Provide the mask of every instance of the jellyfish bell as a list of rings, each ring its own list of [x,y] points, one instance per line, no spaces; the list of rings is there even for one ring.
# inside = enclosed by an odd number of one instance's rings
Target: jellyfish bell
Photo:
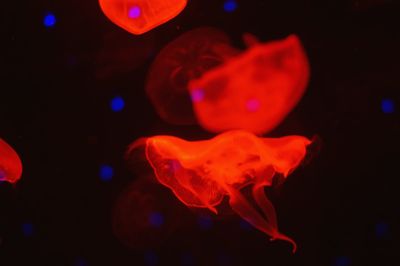
[[[191,80],[188,87],[191,95],[202,94],[202,99],[192,101],[195,114],[201,126],[212,132],[222,132],[227,130],[242,129],[258,134],[267,133],[277,126],[298,103],[305,91],[309,78],[309,67],[307,57],[298,37],[290,34],[286,39],[265,43],[260,43],[250,35],[244,35],[244,41],[249,46],[248,50],[205,73],[201,77]]]
[[[5,181],[14,184],[19,180],[22,174],[22,163],[19,156],[15,150],[8,144],[0,138],[0,182]]]
[[[156,110],[159,116],[165,121],[172,124],[185,125],[196,124],[196,119],[193,110],[191,97],[199,101],[202,97],[201,93],[189,95],[188,84],[192,79],[198,78],[207,71],[223,63],[226,59],[237,55],[239,51],[231,47],[229,39],[226,34],[217,29],[208,27],[202,27],[186,32],[171,42],[160,51],[150,68],[146,84],[146,92],[149,98]]]
[[[187,3],[187,0],[99,0],[100,7],[105,15],[114,23],[132,34],[139,35],[147,32],[158,26],[163,24],[177,16],[185,7]]]
[[[295,251],[296,245],[293,240],[279,232],[274,207],[265,194],[264,188],[272,185],[274,174],[280,174],[285,178],[300,164],[306,153],[306,147],[311,143],[307,138],[299,136],[289,136],[275,139],[258,137],[252,133],[240,130],[236,130],[223,133],[209,140],[190,142],[173,136],[158,136],[147,138],[145,142],[146,148],[146,156],[159,182],[170,189],[181,202],[190,207],[205,208],[218,215],[218,206],[225,196],[229,196],[229,204],[234,211],[253,226],[268,235],[273,239],[279,239],[289,241]],[[240,190],[251,185],[252,196],[261,212],[256,209],[243,194]]]
[[[178,229],[182,222],[182,209],[176,201],[165,188],[156,183],[152,182],[146,175],[133,181],[123,190],[115,201],[112,216],[112,223],[113,233],[118,240],[128,247],[135,249],[143,250],[160,246]]]

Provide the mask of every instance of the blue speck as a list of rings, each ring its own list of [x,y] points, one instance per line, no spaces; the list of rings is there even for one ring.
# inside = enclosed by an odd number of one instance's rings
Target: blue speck
[[[128,12],[128,16],[133,19],[140,17],[141,13],[141,11],[140,7],[136,6],[134,6],[130,8]]]
[[[385,222],[380,222],[376,224],[375,229],[375,233],[377,238],[381,239],[385,238],[389,236],[389,225]]]
[[[29,223],[25,223],[23,224],[22,225],[22,231],[25,237],[29,237],[33,236],[34,230],[33,224]]]
[[[350,258],[349,258],[345,256],[340,256],[336,258],[333,265],[336,266],[349,266],[351,265],[351,261]]]
[[[5,172],[0,168],[0,182],[4,180],[5,180],[6,176]]]
[[[383,99],[381,103],[381,108],[383,112],[383,113],[388,114],[394,113],[395,109],[395,104],[393,100],[389,99]]]
[[[226,0],[224,3],[224,8],[225,12],[226,12],[230,13],[235,11],[237,9],[238,5],[236,1],[234,0]]]
[[[248,222],[245,220],[241,219],[240,222],[240,227],[245,230],[253,230],[253,226]]]
[[[189,266],[194,265],[194,256],[193,258],[192,254],[188,253],[183,253],[181,257],[181,261],[183,266]]]
[[[54,27],[57,21],[55,15],[52,13],[47,13],[44,17],[43,22],[44,26],[48,28]]]
[[[112,167],[108,165],[101,165],[100,168],[99,174],[102,181],[107,182],[112,180],[114,173],[114,171]]]
[[[77,258],[74,264],[74,266],[87,266],[88,264],[86,260],[82,258]]]
[[[198,225],[199,225],[201,229],[206,230],[208,230],[212,228],[213,224],[212,218],[209,216],[202,216],[198,218]]]
[[[164,223],[164,216],[159,212],[151,212],[149,216],[149,223],[154,227],[160,228]]]
[[[117,112],[118,112],[122,111],[125,106],[125,103],[122,97],[118,96],[114,97],[111,101],[111,107],[112,111]]]
[[[155,252],[151,251],[149,251],[145,253],[144,258],[146,265],[150,266],[154,266],[158,264],[159,260],[158,256]]]

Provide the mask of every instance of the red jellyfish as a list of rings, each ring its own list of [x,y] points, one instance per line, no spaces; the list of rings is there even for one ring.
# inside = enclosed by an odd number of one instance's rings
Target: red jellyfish
[[[195,113],[201,126],[212,132],[222,132],[227,130],[240,129],[247,130],[256,134],[262,134],[268,132],[278,125],[300,100],[308,83],[309,75],[309,64],[304,50],[297,36],[292,35],[282,40],[261,44],[253,37],[245,34],[244,38],[246,43],[251,46],[247,51],[227,61],[223,64],[205,73],[200,78],[190,81],[189,88],[192,98]]]
[[[145,144],[145,153],[148,161],[152,167],[159,182],[172,190],[176,197],[187,206],[202,208],[207,208],[216,214],[218,213],[217,207],[225,196],[229,196],[229,203],[233,211],[259,230],[270,236],[271,240],[278,239],[290,242],[293,246],[293,253],[296,249],[296,244],[292,239],[279,232],[274,207],[265,194],[264,188],[272,185],[272,181],[275,174],[280,174],[285,178],[300,164],[306,153],[306,147],[312,142],[306,138],[299,136],[290,136],[279,138],[262,138],[245,131],[236,130],[223,133],[210,140],[189,142],[173,136],[157,136],[137,141],[131,145],[130,150],[135,149],[141,144]],[[241,189],[252,184],[252,195],[260,211],[241,193]]]
[[[205,27],[192,30],[183,34],[163,48],[154,61],[151,67],[147,78],[146,87],[146,92],[148,96],[160,117],[168,123],[181,125],[196,124],[196,119],[193,110],[190,95],[188,89],[188,83],[193,79],[198,78],[207,71],[223,63],[226,59],[238,54],[239,51],[231,47],[229,38],[226,34],[214,28]]]
[[[20,159],[18,155],[14,149],[3,140],[0,137],[0,182],[2,181],[6,181],[10,183],[15,183],[20,179],[22,172],[22,164]]]
[[[100,7],[104,13],[112,22],[131,33],[137,35],[143,34],[160,25],[163,24],[177,16],[185,7],[187,3],[187,0],[99,0]]]

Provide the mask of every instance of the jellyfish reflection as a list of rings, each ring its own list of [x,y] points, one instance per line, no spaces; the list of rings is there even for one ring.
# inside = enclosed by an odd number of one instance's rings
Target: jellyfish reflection
[[[185,124],[194,124],[196,121],[193,111],[191,99],[188,90],[188,83],[193,79],[198,78],[207,71],[223,63],[226,59],[238,54],[240,52],[230,46],[230,41],[226,34],[214,28],[204,27],[187,32],[176,39],[163,48],[154,61],[151,67],[147,78],[146,91],[148,96],[160,117],[168,123],[184,125]],[[201,95],[194,94],[194,98],[201,98]]]
[[[18,155],[14,149],[3,140],[0,137],[0,182],[2,181],[6,181],[10,183],[15,183],[20,179],[22,172],[22,164],[20,159]]]
[[[221,202],[224,196],[228,196],[231,208],[240,216],[259,230],[275,239],[285,240],[293,244],[293,251],[297,250],[296,245],[292,239],[279,232],[274,207],[264,193],[264,187],[272,185],[272,180],[275,174],[280,174],[285,178],[299,165],[306,153],[306,146],[311,143],[308,139],[300,136],[289,136],[275,139],[258,137],[251,133],[244,131],[230,131],[219,135],[210,140],[189,142],[172,136],[157,136],[140,140],[132,144],[130,149],[135,149],[144,144],[147,159],[153,169],[158,181],[165,186],[171,189],[177,198],[186,205],[190,207],[206,208],[218,215],[217,207]],[[259,212],[239,190],[252,184],[252,195],[261,212]]]
[[[207,72],[198,79],[191,80],[188,87],[192,95],[202,95],[201,99],[192,96],[194,109],[199,123],[206,129],[212,132],[220,132],[235,129],[243,129],[258,134],[266,133],[276,127],[294,107],[303,95],[309,78],[309,68],[307,58],[299,40],[294,34],[285,39],[264,44],[258,43],[255,37],[248,34],[244,36],[245,43],[251,47],[246,52]]]
[[[187,3],[187,0],[99,0],[100,7],[104,13],[112,22],[131,33],[137,35],[145,33],[158,26],[165,23],[178,15],[185,7]]]

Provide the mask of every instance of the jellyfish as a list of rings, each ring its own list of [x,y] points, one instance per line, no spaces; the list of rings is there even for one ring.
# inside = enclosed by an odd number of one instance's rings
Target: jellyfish
[[[22,172],[22,164],[20,159],[16,151],[8,144],[3,140],[0,137],[0,182],[5,181],[14,184],[20,179]]]
[[[225,33],[217,29],[209,27],[202,27],[186,32],[165,46],[157,56],[150,68],[146,84],[146,92],[158,115],[165,121],[172,124],[185,125],[195,124],[196,120],[192,107],[191,96],[188,90],[188,84],[190,80],[198,78],[207,71],[221,64],[227,59],[240,53],[240,51],[231,47],[229,38]],[[201,98],[202,94],[192,95],[197,98]]]
[[[307,57],[299,39],[296,35],[291,35],[284,39],[260,44],[254,36],[248,34],[243,36],[245,42],[250,48],[241,54],[206,72],[199,78],[190,80],[188,87],[191,97],[195,114],[200,125],[207,130],[213,132],[221,132],[229,130],[242,129],[258,134],[267,133],[277,126],[298,103],[305,91],[309,78],[309,67]]]
[[[145,33],[162,24],[163,24],[177,16],[185,7],[187,3],[187,0],[99,0],[100,7],[105,15],[114,23],[132,34],[139,35]]]
[[[290,238],[279,231],[275,210],[270,200],[266,197],[264,188],[272,185],[273,177],[279,175],[285,178],[301,163],[306,153],[306,147],[312,142],[303,136],[289,136],[278,138],[265,138],[259,137],[252,133],[242,130],[231,130],[223,133],[209,140],[195,141],[190,142],[173,136],[155,136],[139,140],[130,145],[129,151],[145,146],[145,155],[154,172],[158,182],[169,188],[180,201],[189,207],[205,208],[218,215],[218,206],[225,196],[229,196],[229,204],[236,213],[249,223],[262,232],[270,236],[271,240],[278,239],[290,242],[293,246],[293,253],[296,249],[296,243]],[[241,189],[252,185],[252,195],[255,205],[241,193]]]

